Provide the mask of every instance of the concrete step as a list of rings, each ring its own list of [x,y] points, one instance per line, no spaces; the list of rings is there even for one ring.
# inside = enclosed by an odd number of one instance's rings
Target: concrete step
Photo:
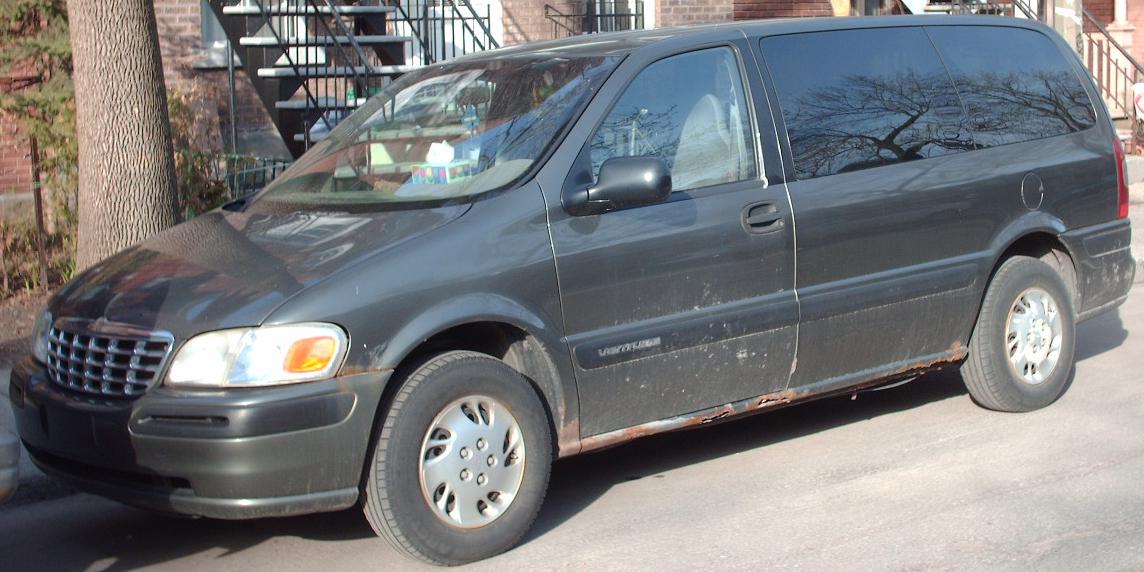
[[[347,100],[328,98],[317,98],[317,102],[321,109],[355,109],[366,102],[367,98],[357,98],[353,100]],[[275,103],[275,108],[283,110],[307,110],[313,108],[313,103],[306,99],[291,99],[293,100],[279,101]]]
[[[380,141],[391,141],[399,139],[422,138],[454,137],[465,134],[470,131],[462,126],[440,126],[438,127],[428,127],[417,129],[400,129],[376,131],[371,132],[371,138]],[[300,142],[305,141],[301,134],[294,135],[294,140]],[[319,140],[325,135],[323,134],[311,138],[311,142]]]
[[[332,14],[329,6],[314,6],[306,4],[279,4],[277,5],[265,5],[261,8],[256,5],[247,5],[227,6],[223,8],[223,14],[237,16],[294,15]],[[337,14],[346,16],[386,14],[394,12],[397,8],[390,6],[346,5],[335,5]]]
[[[303,63],[298,65],[302,66],[298,70],[288,67],[282,67],[260,68],[257,72],[258,76],[264,78],[288,78],[301,77],[308,78],[341,77],[355,75],[369,75],[369,70],[364,66],[356,66],[352,68],[348,66],[310,67],[305,67]],[[371,67],[374,73],[382,75],[398,75],[414,68],[407,66],[383,65]]]
[[[238,41],[240,45],[250,47],[277,47],[281,46],[294,47],[319,47],[332,46],[336,44],[345,45],[351,44],[351,39],[360,45],[369,46],[393,43],[410,43],[415,39],[410,36],[378,35],[336,36],[294,36],[278,38],[272,36],[245,36]]]

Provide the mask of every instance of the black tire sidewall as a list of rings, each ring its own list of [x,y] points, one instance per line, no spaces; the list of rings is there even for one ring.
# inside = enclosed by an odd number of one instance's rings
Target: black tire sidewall
[[[389,519],[421,555],[433,561],[446,564],[460,564],[489,557],[509,549],[523,537],[538,513],[547,485],[552,459],[551,435],[545,411],[536,393],[525,378],[501,361],[485,356],[473,356],[446,363],[422,378],[399,409],[391,409],[392,430],[383,451],[380,443],[375,459],[375,470],[384,471],[390,491],[378,491],[389,498]],[[422,442],[430,424],[445,406],[459,399],[475,394],[494,398],[508,408],[519,424],[525,441],[526,466],[518,494],[504,514],[488,525],[474,529],[462,529],[451,526],[435,514],[425,500],[420,484],[419,469]],[[432,368],[437,362],[432,360],[422,368]]]
[[[989,323],[979,324],[985,327],[984,334],[973,349],[981,354],[978,358],[992,361],[991,370],[1002,374],[1009,383],[997,383],[993,388],[1013,410],[1028,411],[1044,407],[1056,401],[1068,387],[1074,373],[1075,333],[1075,312],[1067,287],[1060,276],[1051,266],[1037,259],[1026,257],[1015,257],[1003,263],[994,279],[981,316]],[[1061,317],[1062,331],[1062,344],[1060,357],[1052,374],[1041,383],[1034,384],[1023,381],[1006,356],[1005,333],[1010,312],[1019,295],[1031,288],[1039,288],[1048,293],[1056,303]]]

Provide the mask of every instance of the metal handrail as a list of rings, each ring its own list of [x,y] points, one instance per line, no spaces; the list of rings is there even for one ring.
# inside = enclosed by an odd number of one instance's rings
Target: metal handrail
[[[1115,39],[1106,28],[1097,21],[1087,9],[1082,8],[1082,13],[1085,19],[1094,26],[1105,39],[1119,51],[1121,56],[1128,62],[1140,73],[1144,74],[1144,67],[1136,59],[1132,57],[1128,50]]]
[[[423,61],[431,59],[430,54],[431,50],[427,44],[427,40],[423,37],[423,33],[415,29],[413,36],[421,47],[422,59]],[[401,15],[403,21],[411,24],[414,20],[410,18],[409,13],[405,10],[405,6],[404,2],[400,0],[392,3],[394,6]],[[414,27],[410,24],[411,29]]]
[[[361,46],[352,30],[350,30],[341,17],[340,11],[332,0],[323,0],[331,12],[332,17],[341,34],[345,36],[365,69],[367,77],[377,75],[370,62],[369,58]],[[322,18],[318,18],[332,38],[333,44],[338,47],[339,51],[344,54],[345,52],[340,43],[336,41],[336,37],[331,29]],[[359,81],[355,66],[351,66],[351,71],[355,79],[355,82]],[[314,0],[308,0],[310,4],[314,4]],[[314,9],[317,11],[316,4]]]
[[[449,58],[444,42],[446,38],[443,30],[446,25],[455,27],[461,31],[461,44],[453,44],[451,56],[459,55],[456,47],[460,46],[460,54],[468,53],[466,46],[471,44],[475,52],[500,47],[486,21],[490,16],[481,16],[468,0],[419,0],[410,2],[402,1],[393,4],[401,16],[401,21],[394,24],[408,29],[420,48],[422,62],[426,64],[436,63]]]
[[[490,44],[493,48],[499,48],[500,46],[488,26],[476,11],[469,0],[460,0],[463,6],[467,7],[472,18],[471,19],[476,21],[481,28]],[[483,44],[479,44],[484,50]],[[474,32],[474,41],[476,36]],[[454,5],[454,9],[456,9],[455,4]]]
[[[564,21],[579,17],[577,15],[567,14],[563,12],[556,7],[549,4],[544,4],[544,18],[552,22],[553,26],[553,35],[557,37],[557,31],[563,29],[569,36],[578,34],[578,31]]]
[[[1039,19],[1029,6],[1022,0],[1011,0],[1011,3],[1017,7],[1024,15],[1026,18],[1039,21]]]
[[[286,58],[289,65],[299,77],[303,77],[302,71],[291,56],[289,48],[285,46],[281,36],[276,27],[272,24],[269,12],[261,0],[253,0],[263,18],[265,26],[270,30],[279,46],[283,46],[283,53]],[[311,92],[304,80],[302,85],[309,105],[312,104],[315,109],[320,108],[316,98]],[[321,118],[328,128],[332,129],[333,126],[325,115],[325,113],[321,113]]]
[[[468,23],[470,19],[465,17],[458,8],[455,0],[442,0],[441,7],[443,8],[447,5],[458,18],[464,27],[472,36],[474,43],[483,51],[486,49],[485,44],[478,39],[478,35]],[[486,35],[486,39],[492,44],[496,43],[484,22],[480,22],[479,16],[477,16],[475,10],[467,0],[460,0],[468,7],[474,18],[478,20],[481,25],[482,30]],[[428,7],[428,2],[425,6]]]

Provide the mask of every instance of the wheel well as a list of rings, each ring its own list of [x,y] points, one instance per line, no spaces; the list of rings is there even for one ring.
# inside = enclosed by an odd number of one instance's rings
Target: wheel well
[[[478,352],[500,359],[527,379],[543,404],[552,433],[554,447],[558,441],[558,424],[564,422],[563,417],[566,408],[562,406],[561,382],[555,366],[548,357],[545,347],[533,336],[526,331],[510,324],[484,321],[457,325],[435,334],[421,343],[402,359],[383,394],[376,416],[383,416],[401,384],[402,380],[434,356],[444,352],[462,350]]]
[[[998,259],[990,274],[990,282],[1004,261],[1014,256],[1027,256],[1039,259],[1051,265],[1058,271],[1069,290],[1073,303],[1075,311],[1080,312],[1080,292],[1075,264],[1067,248],[1056,235],[1044,232],[1034,232],[1023,236],[1011,244]]]

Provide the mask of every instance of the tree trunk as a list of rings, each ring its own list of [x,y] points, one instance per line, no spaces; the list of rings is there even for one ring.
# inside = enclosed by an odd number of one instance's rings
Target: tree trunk
[[[67,0],[77,111],[77,137],[79,152],[79,184],[77,270],[82,269],[177,223],[176,178],[154,7],[150,0]]]

